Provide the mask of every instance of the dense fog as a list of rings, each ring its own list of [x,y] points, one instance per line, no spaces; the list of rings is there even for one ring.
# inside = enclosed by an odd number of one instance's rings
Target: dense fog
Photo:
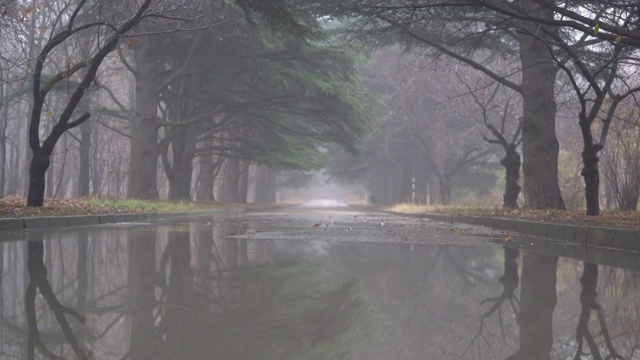
[[[83,1],[6,1],[0,1],[0,107],[0,197],[27,197],[29,206],[42,206],[44,198],[98,197],[268,203],[326,197],[352,202],[385,205],[399,203],[583,209],[596,216],[602,207],[635,210],[640,192],[639,133],[637,103],[637,3],[622,1],[604,3],[544,2],[387,1],[367,0],[331,1],[184,1],[152,0],[139,2]]]

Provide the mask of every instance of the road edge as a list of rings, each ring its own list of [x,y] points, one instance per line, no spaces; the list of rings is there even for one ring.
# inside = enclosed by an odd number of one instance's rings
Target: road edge
[[[492,227],[492,228],[516,232],[521,234],[558,240],[575,244],[603,247],[619,250],[639,252],[640,248],[640,231],[636,230],[589,226],[574,225],[531,221],[497,217],[468,216],[439,214],[406,214],[391,212],[397,215],[409,215],[444,222],[457,222]]]

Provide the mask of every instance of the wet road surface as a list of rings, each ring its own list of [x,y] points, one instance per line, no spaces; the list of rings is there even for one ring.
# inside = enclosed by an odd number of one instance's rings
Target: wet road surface
[[[217,215],[150,224],[118,224],[70,229],[56,232],[29,232],[29,240],[0,243],[2,276],[0,340],[0,359],[49,358],[140,359],[606,359],[640,359],[640,258],[638,254],[583,247],[529,238],[487,228],[360,211],[335,203],[316,203],[261,213]]]

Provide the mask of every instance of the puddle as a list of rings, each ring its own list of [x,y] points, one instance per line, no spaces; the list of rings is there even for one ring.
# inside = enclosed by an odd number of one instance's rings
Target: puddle
[[[30,241],[0,243],[2,270],[0,349],[1,359],[24,359],[31,348],[39,357],[118,359],[503,359],[516,355],[516,359],[637,359],[640,342],[640,274],[635,266],[617,266],[616,259],[625,258],[625,264],[640,264],[638,254],[594,251],[589,259],[571,246],[545,246],[546,252],[529,251],[525,240],[502,245],[498,236],[484,229],[401,219],[326,214],[321,218],[310,215],[273,218],[258,216],[201,219],[193,224],[183,220],[170,224],[72,229],[64,232],[35,234]],[[410,236],[412,241],[397,240],[394,236]]]

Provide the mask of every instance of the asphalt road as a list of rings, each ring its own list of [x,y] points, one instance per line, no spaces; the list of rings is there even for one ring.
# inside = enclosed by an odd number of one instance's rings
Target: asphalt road
[[[269,239],[343,241],[387,243],[420,243],[424,244],[479,245],[504,242],[516,238],[518,234],[482,226],[434,221],[426,218],[403,216],[361,208],[349,207],[345,204],[323,201],[312,201],[301,205],[274,209],[264,212],[253,212],[232,217],[232,223],[247,225],[246,233],[233,236],[254,239]]]

